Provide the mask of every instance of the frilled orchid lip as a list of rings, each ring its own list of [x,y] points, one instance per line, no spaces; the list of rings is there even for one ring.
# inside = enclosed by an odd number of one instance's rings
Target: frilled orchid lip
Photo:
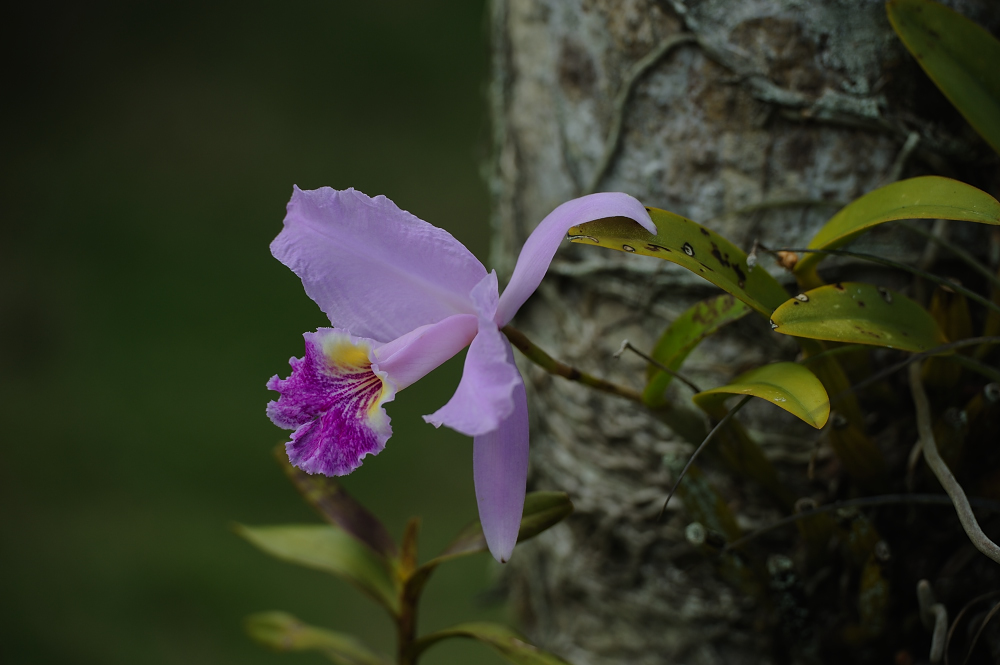
[[[380,452],[391,435],[390,419],[382,406],[394,398],[396,387],[375,362],[374,347],[372,341],[354,337],[346,331],[334,328],[304,334],[306,353],[302,359],[291,358],[292,374],[284,381],[275,375],[266,386],[281,393],[281,398],[268,404],[267,415],[279,426],[295,430],[285,447],[291,463],[308,473],[336,476],[348,474],[360,465],[364,456]]]
[[[357,467],[365,455],[380,452],[392,431],[381,404],[469,345],[461,382],[449,403],[425,418],[436,426],[445,425],[474,438],[473,465],[479,514],[490,551],[499,562],[508,560],[516,542],[524,501],[528,463],[528,414],[524,383],[513,361],[512,347],[500,331],[537,288],[569,227],[608,217],[628,217],[655,234],[650,216],[638,201],[623,193],[593,194],[561,204],[541,222],[523,246],[507,289],[500,296],[495,273],[491,273],[454,237],[402,210],[383,196],[371,198],[352,189],[304,191],[294,188],[283,230],[271,245],[272,254],[301,277],[305,290],[337,327],[306,334],[306,357],[291,360],[292,375],[287,379],[272,378],[267,387],[280,392],[282,397],[268,405],[268,414],[278,426],[295,430],[287,447],[291,463],[308,472],[342,476]]]

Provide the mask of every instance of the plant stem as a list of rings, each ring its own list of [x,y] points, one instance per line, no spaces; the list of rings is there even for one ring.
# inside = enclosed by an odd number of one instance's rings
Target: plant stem
[[[416,621],[416,606],[408,603],[404,603],[400,614],[397,618],[397,659],[398,665],[414,665],[416,661],[412,656],[412,645],[415,639]]]
[[[695,450],[681,471],[665,501],[657,519],[660,519],[664,513],[670,500],[676,491],[688,470],[697,457],[719,432],[752,397],[748,394],[738,402],[715,426]]]
[[[911,363],[909,370],[910,385],[916,412],[919,437],[923,450],[925,460],[952,501],[962,526],[970,540],[977,549],[996,562],[1000,564],[1000,547],[986,536],[979,525],[972,510],[964,490],[955,478],[939,453],[934,437],[929,402],[921,381],[921,362]]]
[[[690,380],[634,346],[627,339],[622,342],[621,349],[614,355],[617,357],[626,350],[630,350],[648,363],[663,372],[679,380],[689,387],[693,392],[698,393],[702,392],[700,388]]]
[[[633,389],[610,382],[587,374],[554,359],[528,339],[523,333],[509,325],[501,329],[513,346],[517,348],[524,356],[549,373],[580,383],[604,392],[622,397],[641,404],[642,400],[641,393]]]

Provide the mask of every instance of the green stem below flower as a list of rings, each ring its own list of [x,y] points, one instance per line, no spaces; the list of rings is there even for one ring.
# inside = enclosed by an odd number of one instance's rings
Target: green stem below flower
[[[638,403],[643,403],[641,393],[631,388],[619,385],[584,373],[575,368],[558,361],[548,355],[545,351],[538,347],[521,332],[508,324],[501,329],[513,346],[517,348],[524,356],[549,373],[558,376],[583,384],[598,390],[625,398]]]

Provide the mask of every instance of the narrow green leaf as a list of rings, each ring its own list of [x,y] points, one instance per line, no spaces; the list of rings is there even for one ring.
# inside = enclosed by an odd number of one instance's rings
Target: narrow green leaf
[[[656,344],[651,354],[653,358],[674,371],[678,371],[689,353],[702,341],[726,325],[742,318],[751,311],[750,307],[729,294],[723,294],[699,302],[684,312],[668,326]],[[643,393],[643,401],[652,408],[656,408],[664,403],[664,394],[672,379],[672,375],[657,368],[653,365],[647,365],[647,384]]]
[[[287,561],[333,574],[347,580],[396,615],[399,610],[399,588],[395,577],[387,568],[385,560],[346,532],[334,526],[320,525],[286,525],[258,527],[236,526],[237,533],[266,553]]]
[[[253,614],[245,619],[245,628],[250,637],[261,645],[279,651],[320,651],[337,665],[389,665],[389,661],[373,652],[357,639],[350,635],[305,624],[289,613],[275,611]]]
[[[560,492],[530,492],[526,496],[518,538],[519,543],[543,532],[569,516],[573,511],[573,505],[566,493]],[[446,561],[460,557],[487,551],[487,546],[480,522],[476,521],[462,530],[443,552],[417,569],[406,583],[408,597],[414,598],[420,593],[437,566]]]
[[[896,33],[930,78],[973,127],[996,151],[1000,153],[1000,42],[983,28],[943,5],[927,0],[892,0],[886,4],[888,17]]]
[[[694,396],[694,402],[707,411],[713,410],[730,395],[739,394],[758,397],[778,406],[816,428],[822,428],[828,419],[830,408],[828,395],[819,379],[808,369],[796,363],[780,362],[754,369],[741,375],[725,386],[701,392]]]
[[[654,208],[647,208],[659,232],[653,236],[635,222],[624,218],[613,218],[594,221],[571,228],[568,233],[573,242],[600,246],[610,249],[660,258],[680,265],[726,291],[762,314],[767,315],[787,298],[787,293],[777,280],[761,268],[749,269],[746,262],[746,254],[726,239],[694,222],[670,212]]]
[[[374,551],[389,559],[394,558],[397,554],[396,546],[387,530],[377,517],[369,511],[359,502],[347,493],[336,479],[318,474],[310,475],[291,465],[288,460],[284,445],[277,445],[274,450],[275,457],[288,477],[307,501],[326,519],[367,545]]]
[[[847,343],[867,344],[916,352],[922,352],[948,342],[930,314],[917,303],[889,289],[862,283],[844,282],[812,289],[788,301],[776,310],[772,316],[772,324],[777,332],[793,336]]]
[[[844,207],[826,223],[808,244],[808,249],[832,249],[842,246],[876,225],[890,221],[906,219],[943,219],[969,221],[995,225],[1000,224],[1000,202],[988,194],[961,182],[937,176],[923,176],[893,183],[868,193]],[[814,271],[817,264],[824,258],[824,254],[810,253],[803,256],[793,270],[797,275],[804,276]]]
[[[538,648],[525,641],[520,635],[511,629],[499,624],[483,622],[472,622],[458,625],[420,638],[414,645],[414,656],[417,656],[431,646],[445,639],[458,637],[474,639],[493,648],[508,661],[517,665],[569,665],[565,660]]]

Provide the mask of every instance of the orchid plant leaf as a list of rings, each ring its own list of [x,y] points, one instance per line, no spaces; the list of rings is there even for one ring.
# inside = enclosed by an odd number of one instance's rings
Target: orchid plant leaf
[[[516,665],[569,665],[566,661],[553,654],[542,650],[525,641],[519,634],[503,625],[484,622],[463,623],[425,636],[415,642],[412,656],[416,657],[431,646],[445,639],[457,637],[474,639],[493,648],[507,661]]]
[[[973,127],[996,151],[1000,151],[1000,42],[983,28],[949,8],[929,0],[892,0],[886,4],[889,21],[901,40],[930,78]]]
[[[654,236],[631,220],[623,218],[602,219],[573,227],[568,231],[573,242],[594,245],[625,252],[661,258],[680,265],[719,287],[766,316],[787,298],[787,293],[780,283],[762,268],[749,269],[744,251],[718,234],[690,220],[670,212],[654,208],[646,208],[659,232]]]
[[[543,491],[526,494],[522,518],[518,535],[517,542],[522,542],[543,532],[562,521],[573,512],[573,505],[566,493]],[[487,545],[481,524],[478,520],[462,530],[441,554],[420,566],[406,582],[407,595],[411,597],[418,595],[438,565],[452,559],[487,551]]]
[[[347,532],[335,526],[321,525],[288,525],[253,527],[236,525],[237,533],[264,552],[282,560],[330,573],[351,582],[363,592],[395,614],[399,613],[399,583],[386,565],[386,561]]]
[[[698,406],[710,413],[717,410],[719,405],[732,395],[751,395],[765,400],[787,411],[817,429],[824,426],[829,416],[830,408],[828,395],[820,380],[809,370],[800,364],[789,362],[779,362],[754,369],[739,376],[726,385],[696,394],[693,399]]]
[[[844,282],[812,289],[791,299],[775,310],[772,316],[772,324],[777,332],[793,336],[847,343],[867,344],[915,352],[923,352],[948,342],[931,315],[917,303],[900,294],[885,288],[862,283]]]
[[[700,343],[723,327],[746,316],[752,310],[748,305],[729,294],[720,295],[698,302],[680,315],[668,326],[652,350],[651,357],[660,363],[674,371],[678,371],[689,353]],[[672,375],[659,369],[650,363],[647,367],[647,383],[643,393],[643,401],[651,408],[657,408],[665,403],[664,394],[672,379]]]
[[[275,457],[288,477],[303,496],[326,520],[342,529],[370,547],[373,551],[389,559],[397,557],[397,548],[389,533],[380,520],[349,494],[335,478],[316,474],[309,474],[289,464],[284,444],[275,447]]]
[[[840,247],[875,226],[885,222],[906,219],[943,219],[969,221],[996,225],[1000,224],[1000,202],[988,194],[976,188],[958,181],[937,176],[925,176],[896,182],[875,190],[857,199],[836,213],[809,242],[808,249],[824,250]],[[808,253],[799,260],[793,271],[802,279],[814,272],[816,266],[825,256],[821,253]]]
[[[338,665],[391,665],[388,660],[373,652],[353,636],[305,624],[288,613],[275,611],[259,613],[247,617],[245,624],[246,631],[253,640],[266,647],[279,651],[317,651],[322,653],[330,660]]]

